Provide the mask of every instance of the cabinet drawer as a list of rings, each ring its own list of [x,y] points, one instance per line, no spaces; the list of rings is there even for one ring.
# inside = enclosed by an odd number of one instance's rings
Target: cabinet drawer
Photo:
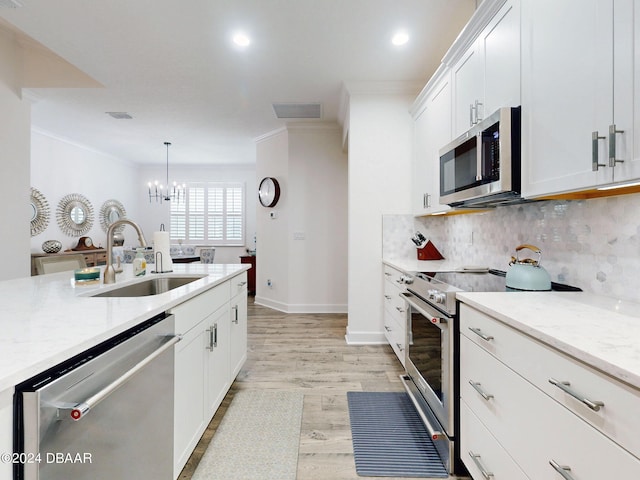
[[[230,281],[227,281],[173,308],[170,312],[175,314],[175,324],[176,332],[183,335],[210,314],[226,304],[230,299]]]
[[[461,311],[461,333],[506,364],[552,398],[622,446],[640,459],[640,436],[636,434],[640,429],[640,416],[628,414],[640,407],[640,392],[636,389],[620,382],[558,351],[522,334],[490,317],[463,304]],[[550,379],[570,383],[567,387],[583,398],[604,403],[598,411],[594,411],[582,402],[560,388],[550,383]],[[469,329],[474,328],[477,332],[494,338],[486,340]]]
[[[571,412],[465,337],[461,337],[461,373],[461,398],[530,478],[555,480],[561,478],[551,465],[551,461],[571,467],[571,476],[576,480],[595,480],[621,478],[640,478],[640,461],[583,420]],[[474,380],[489,398],[487,400],[469,384],[469,380]],[[461,422],[462,429],[468,428]]]
[[[384,282],[384,304],[386,309],[395,314],[398,318],[405,317],[407,307],[404,299],[400,294],[406,290],[397,286],[388,280]]]
[[[383,265],[383,273],[384,279],[390,282],[403,290],[405,289],[405,280],[409,277],[406,273],[395,268],[391,267],[387,265]]]
[[[474,479],[482,479],[491,474],[491,480],[528,480],[528,478],[510,456],[465,403],[463,400],[460,406],[461,441],[460,452],[463,461]]]
[[[234,296],[241,293],[246,293],[248,289],[248,284],[247,273],[246,271],[241,274],[236,276],[229,280],[230,285],[231,289],[230,295]]]
[[[384,334],[393,350],[403,366],[405,365],[406,331],[406,325],[398,323],[398,322],[395,316],[385,309],[384,316]]]

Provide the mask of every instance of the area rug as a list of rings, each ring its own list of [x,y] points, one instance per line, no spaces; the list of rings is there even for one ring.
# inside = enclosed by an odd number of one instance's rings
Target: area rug
[[[448,478],[447,472],[424,425],[407,394],[403,392],[347,392],[348,404],[356,470],[359,476],[386,477]]]
[[[215,480],[295,480],[296,475],[303,403],[303,395],[296,392],[261,390],[244,390],[236,393],[202,459],[193,475],[192,480]]]

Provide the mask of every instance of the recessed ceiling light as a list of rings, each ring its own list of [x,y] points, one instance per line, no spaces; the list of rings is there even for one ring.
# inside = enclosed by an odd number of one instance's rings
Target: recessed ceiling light
[[[392,38],[391,41],[393,45],[400,46],[405,44],[409,41],[409,37],[407,33],[403,31],[402,31],[395,33]]]
[[[238,32],[233,35],[233,41],[237,46],[244,47],[250,45],[251,41],[251,40],[245,33],[241,32]]]

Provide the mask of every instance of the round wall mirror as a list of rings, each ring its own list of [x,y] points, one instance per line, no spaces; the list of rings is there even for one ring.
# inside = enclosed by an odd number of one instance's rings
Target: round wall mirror
[[[50,217],[50,212],[49,205],[45,197],[38,189],[31,187],[30,202],[31,212],[30,210],[31,218],[31,236],[35,236],[45,230],[48,225]]]
[[[116,221],[121,219],[126,218],[126,212],[123,205],[119,201],[112,199],[105,201],[100,210],[100,221],[102,229],[107,232],[110,225]],[[125,225],[121,225],[115,229],[116,234],[124,230]]]
[[[81,194],[74,193],[67,195],[61,199],[58,205],[56,214],[59,227],[67,236],[79,236],[88,232],[91,228],[93,224],[93,208],[90,201]]]

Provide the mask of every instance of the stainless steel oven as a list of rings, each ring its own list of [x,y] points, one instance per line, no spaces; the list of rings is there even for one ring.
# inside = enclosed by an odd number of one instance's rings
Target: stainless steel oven
[[[435,297],[429,300],[429,295],[436,295],[431,283],[427,278],[418,274],[407,288],[407,292],[402,294],[407,304],[407,345],[405,363],[406,375],[402,377],[405,388],[424,423],[445,466],[449,473],[459,473],[463,467],[456,460],[459,456],[456,451],[457,423],[458,370],[457,353],[459,341],[457,319],[455,315],[455,298],[450,296],[454,300],[453,313],[446,311],[446,298],[439,295],[439,300],[445,303],[435,304]]]

